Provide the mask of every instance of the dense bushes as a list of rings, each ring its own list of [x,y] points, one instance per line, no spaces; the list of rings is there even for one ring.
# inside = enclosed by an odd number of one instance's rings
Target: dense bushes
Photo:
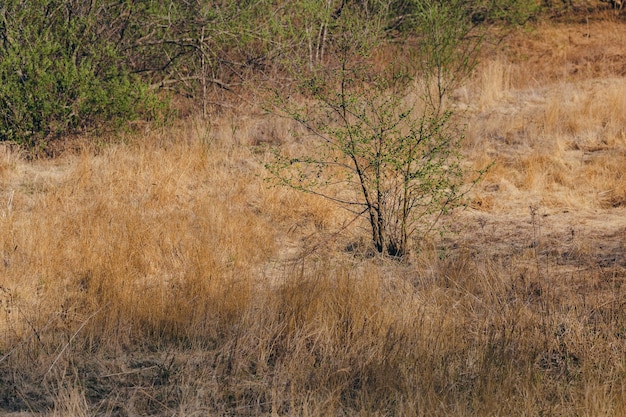
[[[80,129],[111,123],[117,124],[146,113],[154,96],[149,92],[148,85],[130,70],[116,43],[115,34],[106,31],[107,9],[94,0],[91,4],[79,1],[41,0],[30,2],[19,0],[8,0],[0,10],[0,140],[12,140],[33,146],[53,137]]]
[[[152,0],[126,1],[94,0],[87,2],[76,0],[6,0],[0,8],[0,140],[12,140],[32,146],[67,133],[100,126],[112,126],[140,117],[152,117],[158,92],[168,91],[192,99],[205,115],[209,110],[208,105],[215,92],[232,92],[245,87],[249,81],[278,80],[283,77],[283,64],[295,56],[307,56],[318,65],[333,54],[332,33],[334,20],[346,9],[359,9],[363,19],[387,21],[379,27],[385,37],[415,32],[417,20],[413,18],[423,3],[436,3],[440,0],[312,1],[287,1],[251,0],[243,2],[171,0],[167,3]],[[534,11],[535,1],[489,0],[474,2],[454,0],[475,23],[498,20],[516,21]]]

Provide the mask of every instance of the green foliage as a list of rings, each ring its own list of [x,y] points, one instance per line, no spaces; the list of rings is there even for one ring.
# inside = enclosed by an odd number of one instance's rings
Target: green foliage
[[[514,23],[524,21],[536,11],[535,0],[450,0],[291,1],[249,0],[236,2],[220,0],[211,1],[153,0],[119,1],[5,0],[0,6],[0,140],[13,140],[33,146],[63,134],[101,126],[118,126],[137,117],[154,117],[161,105],[155,93],[158,89],[171,91],[201,104],[202,114],[207,115],[212,97],[222,102],[225,94],[247,91],[251,81],[256,86],[265,81],[282,84],[292,74],[313,73],[318,66],[338,65],[348,52],[366,59],[374,47],[403,33],[420,45],[414,62],[427,62],[429,67],[420,69],[422,79],[438,80],[433,102],[438,102],[474,63],[472,50],[482,35],[476,29],[484,22],[501,21]],[[442,39],[440,29],[444,26],[448,29]]]
[[[524,24],[530,20],[535,18],[543,11],[542,1],[538,0],[491,0],[491,6],[486,14],[486,16],[489,20],[502,22],[510,24],[519,25]]]
[[[395,22],[395,26],[401,30],[410,32],[414,31],[420,20],[414,18],[425,9],[447,9],[455,11],[459,16],[463,16],[465,21],[474,26],[487,22],[497,22],[515,25],[523,24],[538,15],[542,8],[541,0],[396,0],[391,7],[391,22]],[[466,27],[466,22],[456,21]]]
[[[444,100],[471,72],[475,66],[478,58],[478,51],[483,42],[484,31],[477,29],[467,12],[464,0],[453,0],[446,2],[435,0],[421,0],[413,5],[412,20],[416,37],[413,60],[419,75],[423,80],[427,98],[436,113],[441,113]]]
[[[132,68],[153,83],[187,97],[201,101],[205,114],[209,94],[233,90],[251,79],[265,77],[276,57],[277,38],[280,27],[272,17],[280,11],[280,7],[267,0],[251,0],[242,2],[222,1],[171,1],[167,2],[143,1],[138,3],[123,40],[123,50]]]
[[[371,226],[372,240],[377,251],[396,257],[403,257],[410,249],[410,238],[420,236],[432,228],[438,217],[460,202],[463,173],[461,169],[457,147],[461,138],[450,122],[452,115],[449,111],[439,115],[419,107],[420,103],[412,101],[411,97],[391,93],[384,87],[386,80],[374,80],[369,90],[359,91],[353,81],[357,78],[347,79],[355,74],[346,72],[344,91],[316,93],[318,101],[315,106],[304,109],[288,108],[287,113],[306,126],[318,140],[318,146],[313,154],[299,155],[284,155],[277,151],[275,161],[267,166],[280,184],[326,197],[359,215],[366,214]]]
[[[413,67],[389,64],[383,69],[374,69],[369,60],[372,45],[385,44],[384,22],[369,20],[369,25],[363,25],[363,9],[344,10],[331,24],[319,31],[328,31],[324,38],[334,50],[333,59],[308,61],[311,71],[299,73],[300,89],[314,101],[300,107],[277,91],[277,107],[290,117],[304,125],[316,140],[315,150],[300,155],[286,154],[275,148],[275,159],[266,166],[278,184],[326,197],[358,215],[366,215],[371,226],[372,242],[378,252],[394,257],[404,257],[411,249],[413,240],[432,229],[441,215],[460,203],[463,196],[464,171],[461,167],[458,146],[463,137],[462,130],[450,110],[446,109],[444,101],[454,85],[471,71],[479,45],[466,42],[463,37],[468,32],[459,29],[458,21],[465,16],[437,3],[420,9],[418,17],[425,23]]]
[[[105,125],[118,125],[124,121],[134,119],[154,108],[156,99],[139,77],[130,72],[112,38],[103,35],[100,22],[106,9],[102,3],[96,1],[86,4],[78,1],[38,0],[34,1],[8,0],[0,9],[0,126],[0,140],[10,140],[34,146],[43,144],[46,140],[77,130]]]

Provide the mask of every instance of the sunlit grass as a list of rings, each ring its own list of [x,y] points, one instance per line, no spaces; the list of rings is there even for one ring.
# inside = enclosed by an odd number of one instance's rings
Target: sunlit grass
[[[511,43],[526,45],[526,59],[504,54],[486,59],[474,78],[456,97],[468,120],[467,140],[463,149],[471,166],[494,165],[474,191],[469,208],[444,219],[448,234],[428,237],[404,264],[370,255],[366,223],[324,200],[287,189],[269,187],[265,180],[266,145],[298,146],[285,119],[224,116],[208,122],[199,119],[98,148],[92,147],[51,160],[28,161],[13,148],[0,152],[0,399],[1,411],[34,411],[48,415],[402,415],[433,416],[624,415],[626,411],[626,323],[624,295],[623,207],[626,202],[625,157],[626,82],[597,70],[563,80],[561,70],[535,58],[534,49],[556,33],[547,27],[527,38],[512,38]],[[574,48],[568,52],[582,61],[585,52]]]

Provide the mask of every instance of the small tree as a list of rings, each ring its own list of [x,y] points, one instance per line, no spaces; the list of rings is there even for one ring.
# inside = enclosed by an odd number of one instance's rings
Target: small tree
[[[431,230],[441,215],[462,201],[464,175],[458,150],[463,135],[452,111],[446,107],[445,101],[453,86],[462,80],[473,68],[480,38],[467,38],[469,30],[463,32],[464,15],[445,2],[421,2],[414,18],[422,24],[414,59],[420,65],[412,66],[388,64],[384,69],[374,69],[370,62],[373,45],[382,46],[384,22],[361,16],[357,8],[344,9],[327,31],[335,55],[318,65],[313,70],[299,75],[300,86],[310,104],[297,105],[288,97],[278,94],[278,108],[303,125],[316,140],[314,152],[301,155],[288,154],[277,147],[274,152],[275,158],[267,167],[278,184],[326,197],[359,215],[367,215],[374,245],[378,252],[394,257],[403,257],[410,249],[411,238]]]

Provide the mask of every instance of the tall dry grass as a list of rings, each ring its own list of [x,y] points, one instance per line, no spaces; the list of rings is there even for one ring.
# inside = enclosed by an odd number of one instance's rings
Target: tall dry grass
[[[483,185],[506,189],[510,198],[516,196],[517,204],[507,197],[487,206],[491,208],[519,211],[526,209],[529,201],[558,209],[598,209],[619,205],[623,195],[620,172],[626,147],[626,84],[623,78],[623,66],[617,65],[618,58],[626,49],[625,41],[615,35],[624,29],[620,22],[605,21],[582,25],[554,25],[515,35],[483,63],[467,93],[459,98],[459,104],[470,113],[466,148],[478,167],[490,160],[496,162],[496,166]],[[489,200],[488,196],[482,195],[481,200]]]
[[[473,208],[445,219],[451,234],[422,242],[423,250],[403,265],[355,249],[366,244],[367,232],[358,221],[339,233],[352,220],[345,212],[317,198],[267,186],[263,179],[264,143],[293,146],[284,120],[227,117],[207,123],[199,120],[101,147],[85,147],[81,152],[46,161],[28,161],[9,148],[0,155],[0,412],[22,411],[50,415],[236,415],[597,416],[626,415],[626,316],[623,206],[624,190],[624,82],[616,78],[575,80],[565,88],[562,80],[544,75],[530,83],[526,80],[533,60],[519,61],[501,54],[484,67],[458,97],[469,118],[466,152],[469,164],[497,163],[475,190]]]

